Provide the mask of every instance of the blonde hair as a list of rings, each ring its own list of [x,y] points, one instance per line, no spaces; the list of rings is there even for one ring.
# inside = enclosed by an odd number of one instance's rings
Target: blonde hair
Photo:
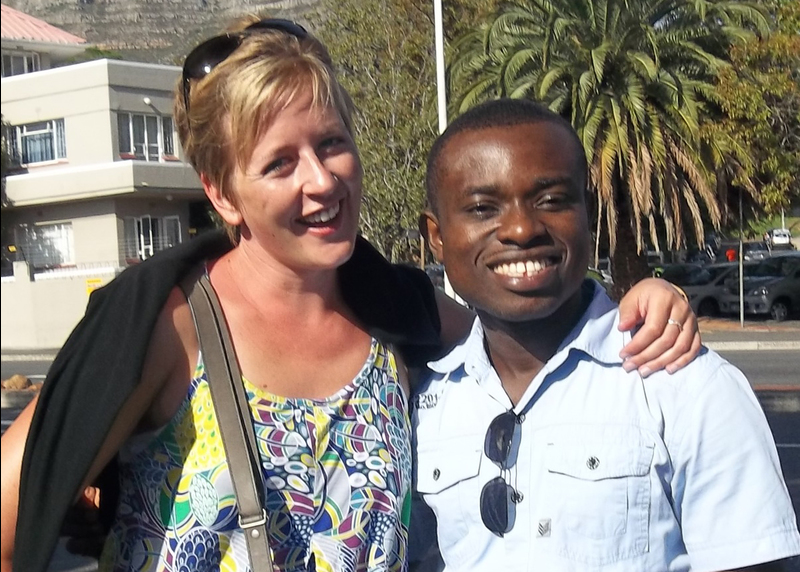
[[[188,115],[183,96],[183,82],[180,78],[174,96],[174,116],[182,147],[189,163],[219,189],[222,195],[234,204],[238,204],[235,190],[230,187],[236,164],[244,170],[259,139],[275,117],[299,95],[311,92],[312,106],[320,108],[331,106],[337,110],[348,130],[352,134],[353,104],[348,94],[337,80],[331,59],[325,46],[310,34],[302,39],[282,31],[258,29],[246,33],[245,28],[262,19],[258,16],[248,16],[233,23],[226,32],[231,35],[242,34],[242,41],[239,47],[202,79],[190,81]],[[226,228],[235,245],[239,240],[238,228]]]

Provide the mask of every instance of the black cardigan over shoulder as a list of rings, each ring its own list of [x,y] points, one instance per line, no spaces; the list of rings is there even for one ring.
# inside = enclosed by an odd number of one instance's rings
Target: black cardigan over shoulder
[[[37,572],[46,570],[56,542],[63,519],[118,412],[139,382],[150,335],[172,288],[192,269],[204,260],[218,257],[232,248],[224,233],[214,231],[163,252],[140,264],[126,270],[111,282],[91,295],[85,315],[68,338],[50,368],[34,414],[23,458],[13,570]],[[401,349],[409,366],[421,366],[438,353],[440,325],[432,286],[424,272],[409,267],[389,264],[367,241],[358,238],[353,257],[338,270],[344,297],[370,334]]]

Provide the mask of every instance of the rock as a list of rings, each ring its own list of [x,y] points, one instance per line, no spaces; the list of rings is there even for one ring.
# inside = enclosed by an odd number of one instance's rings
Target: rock
[[[33,385],[31,381],[25,376],[19,374],[15,374],[10,378],[2,382],[2,388],[8,390],[26,390],[31,389]]]

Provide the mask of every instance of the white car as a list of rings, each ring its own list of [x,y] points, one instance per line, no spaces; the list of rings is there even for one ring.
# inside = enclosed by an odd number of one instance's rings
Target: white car
[[[767,239],[771,247],[782,246],[790,245],[792,236],[790,231],[787,229],[771,229],[767,234]]]

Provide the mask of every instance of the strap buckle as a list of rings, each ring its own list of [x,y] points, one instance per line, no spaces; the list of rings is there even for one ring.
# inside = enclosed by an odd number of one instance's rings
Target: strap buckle
[[[238,518],[238,523],[241,528],[245,530],[258,527],[266,524],[267,520],[267,515],[265,509],[262,508],[260,517],[251,518],[247,521],[243,520],[241,513]]]

